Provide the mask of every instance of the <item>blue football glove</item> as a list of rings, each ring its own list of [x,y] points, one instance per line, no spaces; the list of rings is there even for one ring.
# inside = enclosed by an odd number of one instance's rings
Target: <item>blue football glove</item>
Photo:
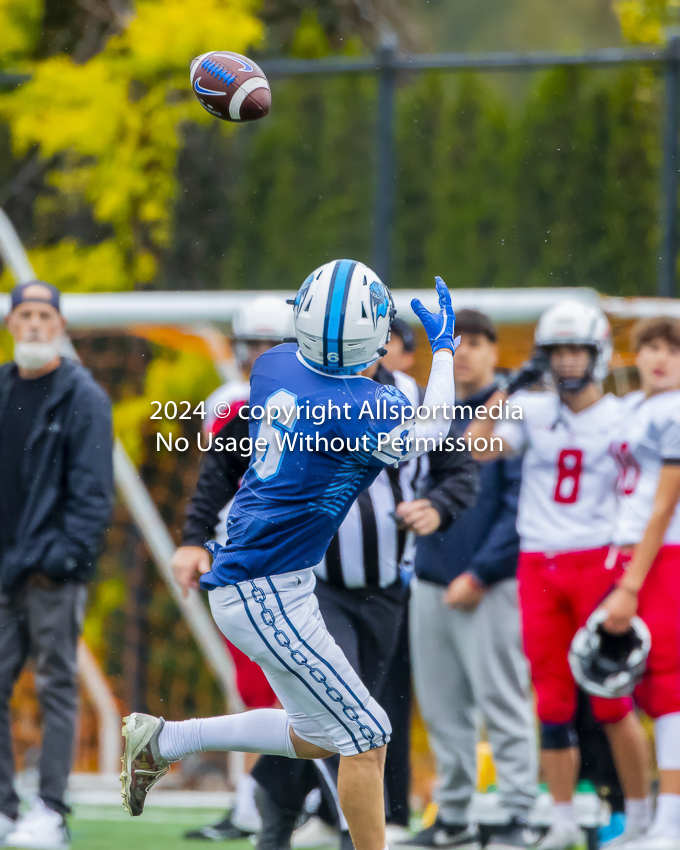
[[[453,339],[455,320],[455,315],[452,307],[450,295],[447,286],[438,275],[436,279],[436,288],[439,298],[439,313],[432,313],[427,310],[418,298],[411,301],[411,307],[422,323],[429,339],[433,352],[444,348],[454,352],[460,342],[460,337]]]

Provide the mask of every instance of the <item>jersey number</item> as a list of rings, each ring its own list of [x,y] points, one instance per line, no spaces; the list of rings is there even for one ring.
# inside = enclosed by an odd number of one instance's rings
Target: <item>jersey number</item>
[[[578,498],[580,479],[582,468],[582,451],[578,449],[563,449],[559,455],[557,465],[557,478],[554,495],[554,501],[561,503],[575,503]]]
[[[292,432],[297,421],[297,414],[296,409],[297,397],[287,390],[282,389],[271,395],[265,402],[265,414],[259,425],[256,441],[260,441],[263,437],[268,443],[263,450],[256,450],[256,458],[253,464],[253,468],[258,478],[263,481],[267,481],[278,474],[286,449],[282,442],[282,435],[283,431]],[[291,417],[290,413],[291,409],[295,411]],[[281,421],[283,413],[285,421]]]
[[[635,457],[632,452],[628,443],[624,442],[612,446],[611,453],[619,469],[619,474],[617,484],[618,491],[621,495],[628,496],[632,495],[636,488],[640,475],[640,467]]]

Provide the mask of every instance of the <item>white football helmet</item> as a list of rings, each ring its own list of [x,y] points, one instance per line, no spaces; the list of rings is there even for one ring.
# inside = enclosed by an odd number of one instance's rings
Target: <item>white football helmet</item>
[[[592,380],[601,381],[607,376],[612,355],[612,347],[610,327],[607,318],[597,306],[576,300],[564,300],[550,308],[541,315],[535,331],[535,346],[539,351],[563,344],[582,345],[592,348],[594,355],[591,366],[581,382],[583,387]]]
[[[645,672],[651,645],[651,635],[648,627],[640,617],[633,616],[629,630],[622,634],[612,634],[602,629],[608,615],[603,609],[597,609],[577,632],[572,641],[568,658],[575,680],[587,693],[606,698],[616,698],[630,695]]]
[[[358,373],[385,353],[383,349],[389,338],[391,320],[396,313],[390,292],[373,271],[362,263],[351,260],[335,260],[320,267],[310,274],[299,289],[294,302],[294,316],[295,332],[301,354],[308,363],[323,372],[336,375]]]
[[[285,338],[292,338],[294,334],[293,317],[292,311],[284,299],[273,296],[261,296],[242,305],[232,322],[232,335],[234,340],[269,340],[279,343]]]

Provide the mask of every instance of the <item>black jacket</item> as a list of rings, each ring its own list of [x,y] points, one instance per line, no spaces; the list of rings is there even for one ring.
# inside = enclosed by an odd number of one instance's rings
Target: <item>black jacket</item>
[[[187,517],[183,530],[182,545],[202,546],[206,540],[213,537],[219,513],[237,492],[240,480],[248,467],[250,458],[237,452],[217,451],[214,445],[204,456],[198,481],[187,510]],[[418,497],[430,499],[440,516],[442,529],[447,528],[476,498],[479,473],[476,464],[469,453],[465,452],[433,452],[429,453],[430,469],[425,490]],[[248,436],[248,422],[236,415],[218,433],[219,438],[235,437],[238,446],[240,439]],[[380,365],[373,379],[380,383],[394,385],[394,377]]]
[[[418,540],[415,563],[416,575],[425,580],[445,586],[463,572],[472,573],[483,585],[488,586],[516,574],[519,546],[516,523],[521,477],[522,458],[509,458],[480,464],[481,470],[479,498],[476,503],[462,512],[454,526]],[[473,410],[487,401],[497,387],[492,386],[463,401],[458,402],[458,406],[470,406]],[[465,416],[456,420],[459,425],[466,427],[471,420]]]
[[[39,571],[54,579],[84,581],[91,577],[113,506],[112,424],[110,400],[86,368],[71,360],[63,359],[55,374],[51,393],[40,408],[27,442],[22,472],[28,485],[27,496],[16,531],[16,543],[0,555],[0,582],[6,593],[16,589],[30,573]],[[6,410],[11,388],[18,375],[16,364],[12,362],[0,366],[0,427]]]

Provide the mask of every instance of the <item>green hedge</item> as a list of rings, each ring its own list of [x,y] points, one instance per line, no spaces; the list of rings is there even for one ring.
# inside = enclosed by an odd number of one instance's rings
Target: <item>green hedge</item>
[[[516,82],[504,89],[481,76],[428,73],[400,82],[395,129],[398,161],[392,285],[425,287],[438,272],[456,287],[586,285],[610,294],[652,294],[655,288],[658,229],[660,127],[658,82],[648,72],[635,69],[607,72],[568,68],[533,76],[527,93]],[[217,129],[192,128],[182,159],[184,193],[177,209],[176,241],[159,284],[168,287],[295,288],[312,267],[336,256],[351,256],[370,262],[374,205],[376,86],[374,78],[351,75],[327,80],[298,79],[274,83],[274,105],[269,118],[226,137]]]

